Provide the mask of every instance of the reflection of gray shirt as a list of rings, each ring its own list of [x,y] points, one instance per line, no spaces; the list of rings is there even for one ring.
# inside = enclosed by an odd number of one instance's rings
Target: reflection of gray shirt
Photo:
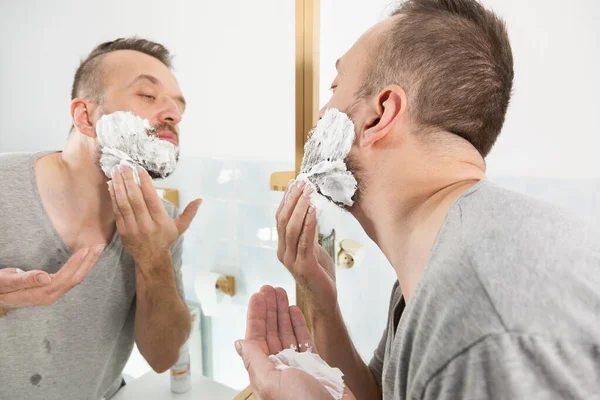
[[[482,181],[471,188],[451,207],[434,244],[422,278],[405,308],[397,283],[393,289],[388,326],[370,364],[371,370],[383,390],[383,399],[600,399],[600,236],[554,207],[498,187],[488,181]]]
[[[81,285],[75,287],[50,307],[32,307],[15,310],[0,318],[0,399],[13,400],[27,399],[60,400],[73,399],[98,400],[104,396],[109,397],[119,388],[123,368],[130,355],[134,341],[135,293],[134,264],[132,258],[123,249],[119,238],[116,234],[98,262]],[[42,154],[0,154],[0,267],[18,267],[24,270],[42,269],[55,274],[72,254],[55,231],[45,211],[38,192],[34,172],[35,161]],[[173,262],[176,272],[178,288],[183,298],[180,267],[181,269],[182,239],[173,246]],[[165,206],[171,216],[175,216],[178,210],[166,201]]]

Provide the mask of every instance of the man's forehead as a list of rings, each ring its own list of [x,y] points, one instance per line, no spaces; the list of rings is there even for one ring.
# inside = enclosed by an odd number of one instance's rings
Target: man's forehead
[[[147,75],[155,77],[159,83],[168,86],[176,85],[178,87],[178,83],[174,75],[165,64],[156,58],[144,53],[132,50],[119,50],[105,54],[102,63],[102,73],[107,77],[113,76],[127,85],[135,78],[141,75]]]
[[[373,26],[363,33],[348,52],[342,57],[344,59],[349,58],[364,59],[364,54],[369,51],[375,48],[376,45],[382,36],[387,34],[397,20],[398,16],[394,16],[386,19]],[[344,60],[340,59],[336,65],[338,67],[346,63]],[[355,61],[351,62],[355,64]]]
[[[402,15],[401,14],[389,17],[382,21],[376,24],[370,28],[363,34],[359,40],[363,40],[368,41],[378,40],[381,36],[387,34],[389,31]]]

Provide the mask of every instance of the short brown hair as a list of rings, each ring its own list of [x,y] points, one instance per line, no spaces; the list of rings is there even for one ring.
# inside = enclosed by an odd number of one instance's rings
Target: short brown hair
[[[373,63],[359,92],[361,98],[374,95],[389,84],[400,84],[409,96],[409,110],[416,123],[425,130],[440,129],[453,133],[469,141],[484,157],[489,153],[499,134],[503,125],[511,94],[514,75],[512,51],[504,22],[492,12],[487,10],[477,0],[409,0],[400,5],[392,15],[401,15],[388,34],[381,37]]]
[[[101,79],[101,73],[100,68],[103,56],[108,53],[119,50],[134,50],[151,56],[157,59],[170,69],[172,68],[172,56],[168,50],[161,44],[144,39],[135,37],[129,38],[120,38],[113,41],[103,43],[95,47],[87,57],[81,61],[80,65],[76,71],[72,88],[71,95],[72,100],[78,97],[83,98],[87,98],[101,104],[103,89]]]

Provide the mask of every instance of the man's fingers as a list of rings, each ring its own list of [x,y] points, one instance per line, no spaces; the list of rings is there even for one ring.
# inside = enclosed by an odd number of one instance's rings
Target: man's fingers
[[[266,344],[266,304],[264,296],[262,293],[256,293],[251,296],[248,307],[246,333],[246,340],[259,341],[265,342],[264,343],[267,352],[268,348]]]
[[[305,318],[300,309],[296,306],[290,306],[289,311],[290,315],[296,338],[298,342],[299,346],[298,351],[303,352],[307,350],[307,348],[311,348],[313,353],[317,352],[313,344],[312,337],[308,328]]]
[[[352,391],[346,386],[345,385],[342,399],[345,400],[357,400]]]
[[[116,222],[117,230],[122,231],[125,226],[125,221],[117,204],[113,180],[108,182],[109,191],[111,199],[112,209],[115,216]]]
[[[278,324],[279,336],[283,349],[287,349],[292,347],[297,348],[298,344],[293,328],[289,311],[289,303],[287,294],[285,290],[281,288],[275,288],[276,295]]]
[[[286,230],[289,220],[300,197],[303,189],[306,183],[305,181],[291,181],[289,184],[288,190],[284,196],[277,215],[278,245],[278,258],[283,263],[287,245],[286,240]]]
[[[104,245],[95,245],[88,249],[82,249],[75,253],[59,271],[55,275],[53,280],[54,280],[56,284],[53,288],[53,295],[60,297],[73,287],[81,283],[96,263],[105,247]]]
[[[272,286],[265,285],[260,290],[264,297],[266,306],[266,339],[269,351],[269,354],[274,354],[278,353],[283,349],[279,334],[278,323],[278,312],[276,292]]]
[[[179,231],[179,235],[183,235],[190,225],[197,213],[199,208],[202,203],[202,199],[196,199],[188,205],[182,214],[175,220],[177,224]]]
[[[79,267],[83,262],[89,253],[90,249],[88,248],[82,248],[72,255],[67,261],[54,276],[54,278],[63,280],[61,279],[69,278],[74,275]]]
[[[306,259],[310,255],[314,254],[314,249],[316,237],[317,222],[316,215],[316,211],[314,207],[310,206],[308,210],[300,236],[298,244],[297,254],[300,259]]]
[[[103,252],[106,246],[104,245],[96,245],[91,247],[87,256],[83,261],[81,266],[78,269],[73,276],[73,281],[77,284],[81,283],[96,264]]]
[[[276,371],[273,363],[269,358],[263,347],[258,343],[254,341],[244,340],[239,340],[235,342],[236,350],[242,359],[245,367],[249,375],[251,385],[257,392],[265,392],[266,390],[265,386],[268,385],[268,381],[270,374]]]
[[[73,255],[61,269],[57,273],[52,276],[51,283],[42,287],[27,288],[2,295],[0,300],[4,303],[17,307],[43,305],[51,305],[76,285],[82,282],[85,277],[96,263],[105,246],[103,245],[97,245],[89,249],[82,249]]]
[[[299,238],[303,228],[305,219],[310,205],[310,195],[313,191],[313,189],[310,185],[306,185],[301,196],[298,200],[295,208],[290,218],[285,231],[286,251],[284,257],[287,261],[292,262],[296,260],[298,255],[297,251],[298,251]]]
[[[128,167],[123,167],[121,170],[121,175],[123,178],[125,189],[129,203],[132,209],[138,224],[143,225],[151,222],[151,217],[143,195],[139,185],[135,181],[134,171]]]
[[[8,268],[0,270],[0,294],[3,294],[25,289],[43,286],[47,285],[51,283],[51,279],[48,273],[44,271],[37,270],[20,273],[17,273],[17,269],[13,268]]]
[[[284,207],[286,203],[289,193],[290,193],[292,188],[295,183],[295,182],[294,178],[287,183],[286,190],[283,196],[275,216],[277,220],[279,218],[280,214]]]
[[[162,218],[169,217],[162,202],[152,182],[152,180],[147,171],[140,167],[137,168],[140,179],[140,185],[141,189],[146,205],[151,216],[155,221],[157,221]]]
[[[112,178],[112,191],[116,204],[116,205],[126,227],[131,227],[136,225],[135,216],[132,208],[130,204],[128,199],[124,181],[122,176],[119,170],[120,166],[118,166],[113,169]]]

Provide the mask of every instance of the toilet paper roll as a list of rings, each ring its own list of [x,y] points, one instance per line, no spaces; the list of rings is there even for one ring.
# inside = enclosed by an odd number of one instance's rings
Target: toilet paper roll
[[[223,275],[212,272],[201,272],[196,275],[195,284],[195,293],[200,303],[202,311],[205,316],[217,316],[223,311],[223,306],[231,303],[231,297],[225,294],[219,289],[216,286],[217,281],[224,278]]]

